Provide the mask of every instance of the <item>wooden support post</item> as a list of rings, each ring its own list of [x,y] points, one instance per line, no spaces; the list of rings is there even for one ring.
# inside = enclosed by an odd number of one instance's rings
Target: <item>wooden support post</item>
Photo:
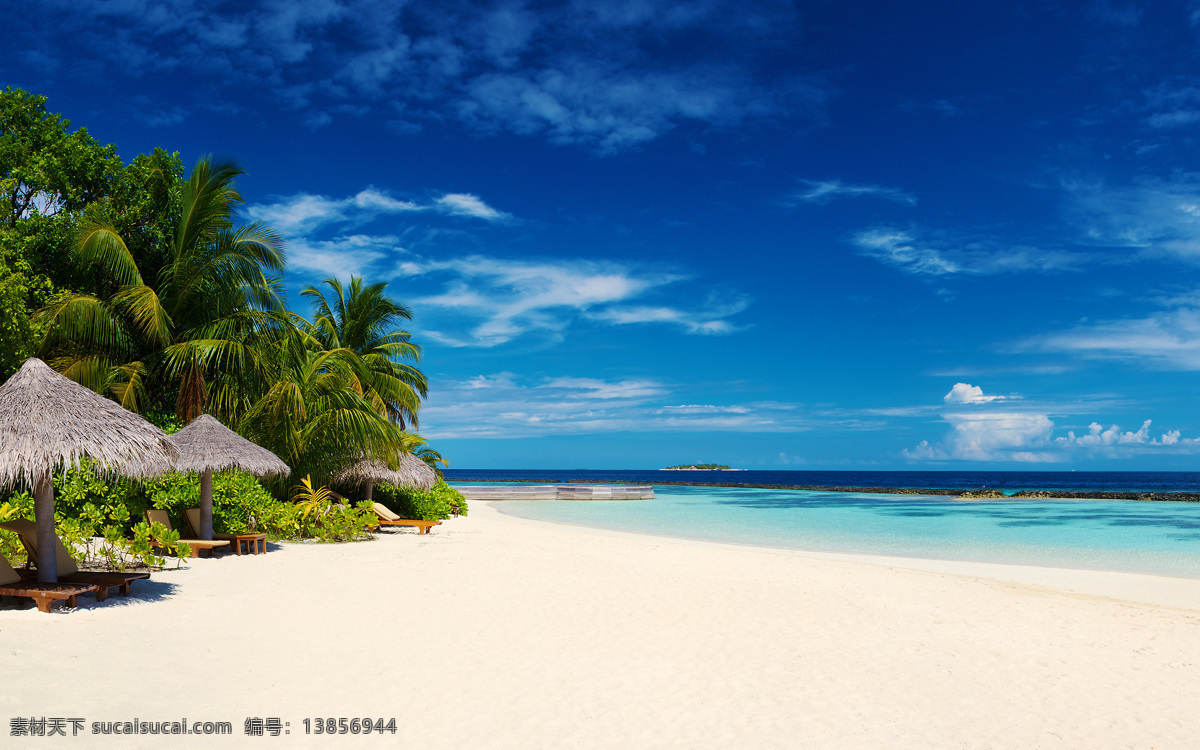
[[[53,485],[51,475],[49,470],[34,483],[34,499],[37,545],[41,553],[38,560],[38,580],[42,582],[57,582],[57,538],[55,532]]]

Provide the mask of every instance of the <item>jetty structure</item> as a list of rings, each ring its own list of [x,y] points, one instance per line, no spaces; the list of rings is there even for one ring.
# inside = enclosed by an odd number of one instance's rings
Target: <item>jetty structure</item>
[[[581,501],[602,500],[646,500],[655,498],[653,487],[648,485],[640,486],[617,485],[613,486],[587,485],[511,485],[500,486],[458,486],[454,487],[468,500],[577,500]]]

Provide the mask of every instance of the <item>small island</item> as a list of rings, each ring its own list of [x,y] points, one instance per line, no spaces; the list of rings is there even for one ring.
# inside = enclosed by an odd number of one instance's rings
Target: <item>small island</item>
[[[703,464],[681,465],[667,467],[660,470],[676,470],[680,471],[689,470],[732,470],[731,466],[716,464],[707,463]]]

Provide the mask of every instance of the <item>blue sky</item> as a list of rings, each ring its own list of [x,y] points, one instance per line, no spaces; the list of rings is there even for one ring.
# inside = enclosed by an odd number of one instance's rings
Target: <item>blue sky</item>
[[[49,0],[0,8],[6,39],[0,82],[50,96],[49,105],[130,157],[157,146],[180,151],[188,164],[204,153],[236,156],[250,173],[242,182],[247,218],[266,219],[287,236],[293,305],[304,313],[298,289],[334,274],[381,280],[416,312],[411,328],[433,386],[420,429],[459,468],[651,468],[680,462],[717,461],[752,469],[1196,469],[1200,452],[1200,3],[1017,3],[427,2],[124,0],[84,3]]]

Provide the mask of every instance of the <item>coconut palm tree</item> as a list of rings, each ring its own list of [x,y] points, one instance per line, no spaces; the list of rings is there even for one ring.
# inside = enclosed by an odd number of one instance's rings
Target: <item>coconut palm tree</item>
[[[410,341],[410,334],[401,328],[402,321],[412,320],[410,309],[386,296],[386,283],[366,285],[361,277],[352,277],[348,290],[336,277],[322,281],[328,292],[309,285],[301,294],[314,300],[314,318],[304,327],[326,352],[342,348],[356,353],[366,369],[361,388],[365,398],[401,427],[418,424],[419,401],[427,395],[428,384],[425,376],[413,365],[404,361],[419,362],[422,349]]]
[[[304,331],[295,330],[283,336],[264,356],[269,386],[246,413],[239,424],[239,433],[273,452],[292,467],[295,476],[312,475],[324,483],[335,471],[364,456],[385,456],[394,453],[401,444],[403,433],[365,397],[361,385],[371,376],[368,367],[356,353],[346,348],[327,350],[314,349],[311,339]]]
[[[429,447],[428,442],[425,438],[415,433],[405,433],[402,437],[402,451],[410,454],[419,459],[433,469],[438,479],[444,479],[442,468],[449,467],[449,461],[443,457],[439,452]]]
[[[289,327],[278,276],[285,264],[281,238],[260,222],[235,227],[234,215],[242,200],[233,183],[243,172],[233,161],[201,157],[179,192],[179,208],[172,239],[146,257],[136,258],[113,225],[89,218],[81,223],[74,256],[103,275],[108,291],[96,295],[71,293],[56,298],[36,315],[46,329],[40,350],[62,374],[137,411],[172,406],[185,422],[208,410],[212,401],[224,416],[238,415],[249,406],[240,386],[260,372],[259,351]]]

